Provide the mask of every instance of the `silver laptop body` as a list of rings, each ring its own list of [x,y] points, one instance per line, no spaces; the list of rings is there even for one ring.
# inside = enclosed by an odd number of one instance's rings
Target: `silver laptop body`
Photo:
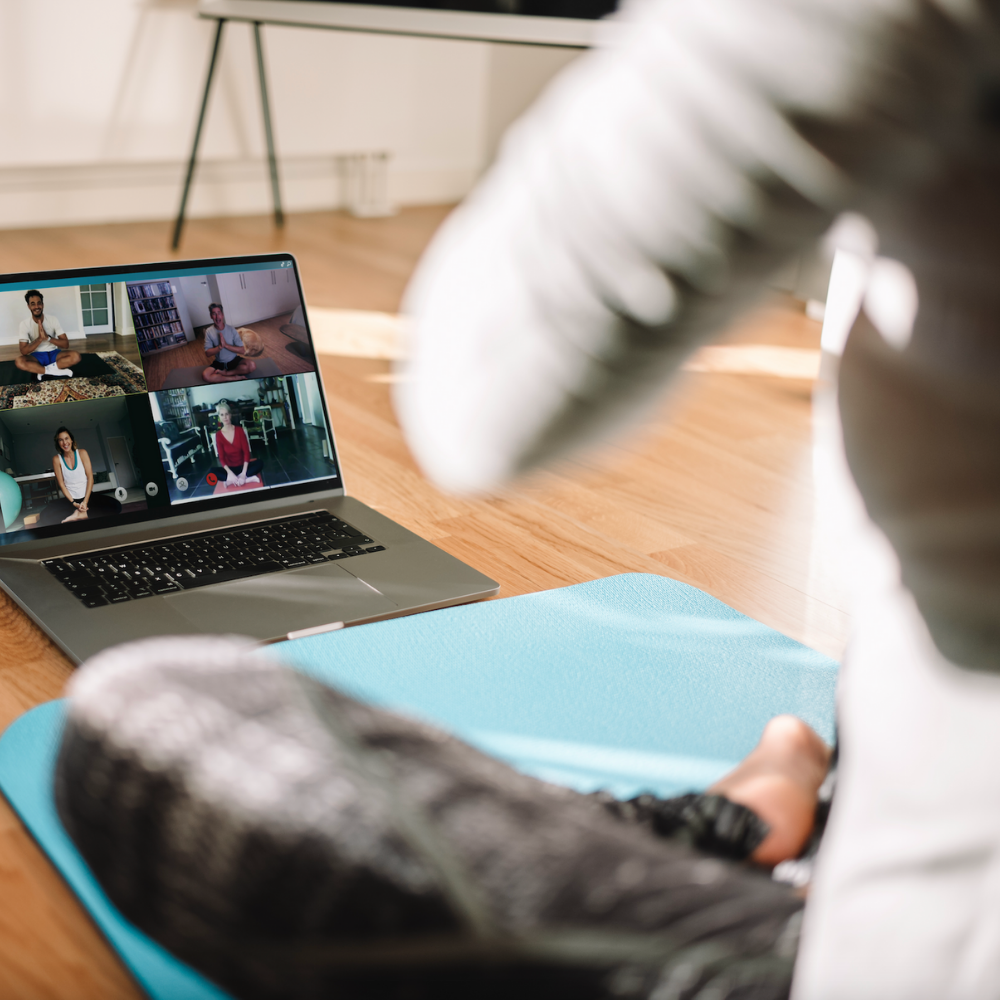
[[[22,361],[0,361],[0,493],[6,530],[0,537],[0,586],[76,662],[108,646],[157,634],[241,633],[267,641],[471,601],[498,593],[499,584],[346,494],[294,258],[285,253],[257,256],[4,276],[0,281],[0,341],[10,345],[17,316]],[[235,566],[246,552],[266,553],[270,570],[243,577]],[[89,460],[91,489],[85,518],[79,518],[84,471]],[[298,543],[308,555],[308,565],[287,554]]]

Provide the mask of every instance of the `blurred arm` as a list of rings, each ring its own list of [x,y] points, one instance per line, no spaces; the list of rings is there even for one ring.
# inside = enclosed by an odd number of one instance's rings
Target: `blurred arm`
[[[569,69],[507,137],[499,164],[435,237],[404,304],[412,319],[411,355],[395,401],[410,444],[424,471],[441,486],[458,491],[486,491],[525,469],[565,453],[642,415],[687,355],[757,296],[774,270],[827,227],[833,215],[891,176],[894,185],[934,161],[927,126],[955,88],[941,85],[956,60],[942,14],[907,0],[646,0],[628,7],[612,47],[590,53]]]

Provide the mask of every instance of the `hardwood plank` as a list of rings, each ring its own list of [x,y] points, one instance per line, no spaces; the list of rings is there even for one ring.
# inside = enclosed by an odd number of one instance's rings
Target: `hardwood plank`
[[[142,368],[142,362],[134,336],[118,336],[110,334],[94,334],[79,338],[72,338],[68,341],[70,349],[83,353],[92,353],[110,351],[116,351],[123,357]],[[0,345],[0,362],[14,360],[22,354],[17,344]]]
[[[0,798],[0,884],[3,888],[3,905],[0,909],[0,995],[18,1000],[79,998],[90,997],[111,1000],[145,997],[110,947],[92,920],[6,804]]]
[[[416,261],[432,233],[448,213],[452,206],[420,206],[402,209],[398,215],[387,219],[358,219],[339,211],[288,214],[284,229],[275,229],[271,215],[191,220],[186,224],[183,242],[178,252],[168,250],[172,223],[160,221],[96,226],[42,228],[0,231],[0,272],[12,273],[71,267],[92,267],[148,261],[182,260],[253,253],[292,252],[298,259],[309,304],[397,312],[403,290]]]

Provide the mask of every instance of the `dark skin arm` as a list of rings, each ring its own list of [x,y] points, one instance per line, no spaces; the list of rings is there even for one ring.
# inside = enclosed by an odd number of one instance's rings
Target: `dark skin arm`
[[[39,349],[40,345],[47,343],[52,344],[55,348],[65,351],[69,349],[69,344],[68,337],[64,332],[55,336],[51,336],[45,332],[44,327],[36,321],[36,325],[38,328],[38,336],[36,340],[28,342],[21,342],[19,345],[21,354],[26,356]]]

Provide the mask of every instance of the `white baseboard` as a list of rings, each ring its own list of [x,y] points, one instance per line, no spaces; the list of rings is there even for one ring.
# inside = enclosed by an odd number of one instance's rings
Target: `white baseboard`
[[[170,219],[177,213],[186,162],[169,161],[0,168],[0,229],[10,229]],[[272,210],[268,168],[265,160],[210,160],[198,165],[188,209],[188,217],[203,217],[262,214]],[[389,199],[399,205],[446,203],[459,200],[470,190],[478,175],[479,167],[432,164],[409,164],[390,161],[388,169]],[[291,212],[335,209],[343,206],[342,173],[336,156],[282,158],[279,165],[284,209]]]

